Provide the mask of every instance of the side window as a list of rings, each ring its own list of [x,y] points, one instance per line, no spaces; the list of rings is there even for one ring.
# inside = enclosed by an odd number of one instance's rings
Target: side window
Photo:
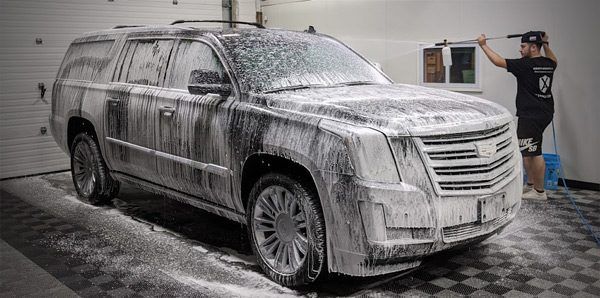
[[[128,42],[119,60],[118,81],[126,83],[153,86],[162,86],[165,77],[167,65],[173,44],[173,40],[147,40],[135,40]]]
[[[229,80],[220,61],[210,46],[202,42],[186,40],[182,40],[178,46],[170,72],[171,74],[167,86],[171,88],[187,90],[191,72],[195,70],[212,71],[217,73],[221,81]],[[214,83],[208,81],[205,83]]]
[[[62,79],[82,80],[91,81],[95,81],[99,75],[103,75],[107,69],[107,66],[110,61],[108,54],[114,42],[113,40],[108,40],[104,41],[77,43],[71,44],[66,54],[60,69],[58,77]]]

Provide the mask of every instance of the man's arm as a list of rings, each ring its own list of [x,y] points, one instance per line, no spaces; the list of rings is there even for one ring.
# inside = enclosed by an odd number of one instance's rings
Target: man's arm
[[[550,59],[553,60],[557,65],[557,58],[551,49],[550,49],[548,41],[549,39],[547,32],[542,38],[544,42],[542,47],[545,53],[545,56]]]
[[[486,36],[482,33],[477,39],[478,42],[480,46],[490,61],[495,65],[499,67],[506,68],[507,68],[507,64],[505,59],[495,52],[487,45],[486,40]]]

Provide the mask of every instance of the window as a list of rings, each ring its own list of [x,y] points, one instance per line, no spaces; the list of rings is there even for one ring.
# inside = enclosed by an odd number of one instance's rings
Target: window
[[[75,43],[70,46],[65,56],[60,72],[59,77],[62,79],[67,79],[93,81],[100,75],[104,75],[110,60],[108,56],[109,51],[114,43],[113,39],[112,40],[103,41],[80,43]]]
[[[172,40],[144,40],[131,41],[126,45],[119,61],[120,68],[118,74],[118,81],[133,84],[156,86],[161,86],[165,77],[167,66],[173,42]]]
[[[198,41],[182,40],[177,48],[174,60],[170,68],[170,77],[168,81],[168,87],[178,89],[187,90],[190,75],[193,70],[207,70],[216,71],[221,79],[223,79],[227,76],[219,59],[210,46],[205,43]]]
[[[419,58],[419,84],[426,86],[444,88],[457,91],[480,91],[480,73],[479,52],[475,46],[470,45],[466,46],[451,46],[452,65],[448,67],[443,66],[442,47],[423,47]]]

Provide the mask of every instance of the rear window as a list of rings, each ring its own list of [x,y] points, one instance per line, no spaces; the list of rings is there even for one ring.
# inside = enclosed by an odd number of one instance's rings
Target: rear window
[[[89,81],[95,81],[99,75],[104,75],[110,60],[108,54],[115,40],[107,40],[105,41],[78,43],[71,44],[64,58],[58,77],[62,79],[84,80]]]

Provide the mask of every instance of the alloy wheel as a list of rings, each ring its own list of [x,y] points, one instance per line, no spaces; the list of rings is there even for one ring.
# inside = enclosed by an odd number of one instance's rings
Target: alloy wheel
[[[253,226],[253,230],[259,251],[266,263],[276,271],[285,274],[291,274],[297,271],[301,267],[305,260],[307,254],[308,246],[306,217],[302,207],[298,201],[290,191],[280,186],[273,185],[264,189],[259,196],[254,207]]]
[[[73,158],[74,162],[73,166],[74,179],[77,184],[77,186],[84,196],[90,196],[94,190],[96,183],[96,177],[93,165],[94,157],[92,152],[88,145],[84,142],[77,143],[77,145],[73,153]]]

